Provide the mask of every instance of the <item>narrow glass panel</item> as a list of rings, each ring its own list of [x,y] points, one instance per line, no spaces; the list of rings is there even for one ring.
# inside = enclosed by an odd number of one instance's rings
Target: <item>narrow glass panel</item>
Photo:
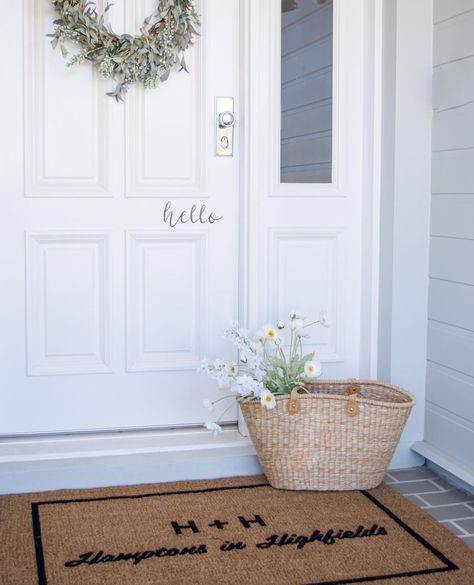
[[[282,183],[330,183],[332,179],[332,101],[333,53],[333,0],[282,0],[281,61],[281,166],[280,171]]]

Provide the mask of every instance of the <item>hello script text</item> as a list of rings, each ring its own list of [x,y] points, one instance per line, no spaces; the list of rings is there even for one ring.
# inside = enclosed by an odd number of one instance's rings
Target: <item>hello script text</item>
[[[212,212],[206,210],[206,205],[202,204],[200,208],[197,204],[193,204],[189,210],[183,210],[179,212],[174,210],[171,201],[168,201],[165,206],[163,213],[163,222],[166,223],[173,228],[180,224],[185,224],[190,223],[194,224],[198,223],[203,224],[212,224],[223,219],[223,216],[219,216]]]

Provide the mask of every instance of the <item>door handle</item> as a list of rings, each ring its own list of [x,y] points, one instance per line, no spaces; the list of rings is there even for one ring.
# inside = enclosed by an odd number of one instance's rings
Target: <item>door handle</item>
[[[234,106],[234,99],[231,97],[216,97],[216,148],[215,152],[216,156],[233,156],[234,128],[235,121]]]
[[[231,127],[234,125],[235,119],[233,112],[229,111],[224,111],[226,112],[221,112],[218,117],[218,123],[220,128],[224,128]]]

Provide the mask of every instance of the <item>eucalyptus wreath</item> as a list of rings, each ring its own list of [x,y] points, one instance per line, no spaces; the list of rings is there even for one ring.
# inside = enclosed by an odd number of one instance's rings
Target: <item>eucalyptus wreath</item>
[[[54,22],[55,32],[51,34],[53,48],[60,47],[64,57],[68,59],[67,67],[89,61],[96,65],[102,77],[113,79],[115,83],[114,91],[107,93],[118,101],[122,100],[131,83],[141,82],[148,88],[155,88],[159,82],[165,81],[174,67],[187,71],[184,54],[185,50],[191,45],[200,25],[200,21],[192,0],[158,0],[156,10],[145,19],[139,35],[117,34],[105,22],[105,15],[112,5],[108,3],[101,15],[98,11],[96,4],[86,0],[50,0],[59,16]],[[68,47],[71,43],[79,46],[80,50],[69,56]]]

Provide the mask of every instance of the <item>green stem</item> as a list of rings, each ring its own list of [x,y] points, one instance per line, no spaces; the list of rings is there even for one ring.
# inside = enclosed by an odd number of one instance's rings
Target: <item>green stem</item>
[[[224,416],[234,405],[235,404],[230,404],[221,414],[217,420],[217,423],[221,421],[221,420]]]
[[[286,363],[286,357],[283,351],[283,350],[279,345],[278,350],[281,356],[283,361]]]
[[[303,326],[303,328],[309,327],[313,325],[315,325],[321,323],[321,322],[322,321],[319,320],[315,321]]]
[[[234,394],[230,394],[222,397],[213,401],[211,401],[211,404],[214,405],[222,401],[223,400],[230,398],[234,398]]]

